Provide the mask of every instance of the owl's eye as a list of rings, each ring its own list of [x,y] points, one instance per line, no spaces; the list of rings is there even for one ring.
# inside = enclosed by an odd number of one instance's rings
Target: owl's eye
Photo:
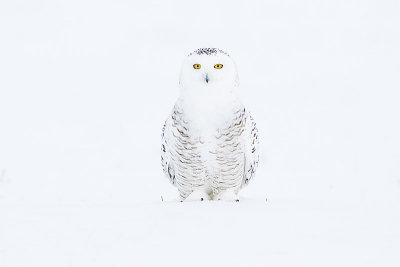
[[[201,67],[201,65],[199,64],[194,64],[193,67],[195,69],[200,69]]]
[[[221,64],[217,64],[213,66],[215,67],[213,68],[220,69],[224,66]]]

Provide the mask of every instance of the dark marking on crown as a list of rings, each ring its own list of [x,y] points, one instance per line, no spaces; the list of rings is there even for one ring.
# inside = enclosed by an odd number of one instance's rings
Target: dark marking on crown
[[[188,55],[189,56],[196,54],[199,55],[217,55],[219,53],[224,54],[228,56],[230,56],[226,52],[220,49],[216,48],[200,48],[196,50]]]

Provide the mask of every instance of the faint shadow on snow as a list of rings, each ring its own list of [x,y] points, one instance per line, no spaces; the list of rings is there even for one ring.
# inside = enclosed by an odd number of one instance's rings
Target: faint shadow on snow
[[[156,201],[152,202],[152,204],[161,203],[170,204],[174,204],[179,203],[183,205],[185,204],[194,203],[216,203],[217,206],[217,203],[232,203],[238,205],[241,203],[247,203],[245,204],[252,203],[256,203],[261,204],[259,203],[265,204],[268,202],[268,198],[256,198],[240,197],[238,202],[234,201],[214,200],[207,200],[199,201],[201,200],[196,201],[192,200],[186,201],[182,201],[181,199],[177,198],[170,198],[168,199],[162,196],[161,195],[160,200],[161,201]]]
[[[2,169],[0,173],[0,198],[1,200],[4,196],[5,179],[5,169]]]
[[[5,179],[6,169],[2,169],[0,173],[0,184],[5,183]]]

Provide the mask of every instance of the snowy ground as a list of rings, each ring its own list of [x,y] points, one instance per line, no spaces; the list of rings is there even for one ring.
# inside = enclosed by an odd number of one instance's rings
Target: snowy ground
[[[399,227],[400,219],[398,207],[389,207],[380,205],[356,206],[345,203],[305,201],[273,200],[267,203],[259,199],[246,199],[240,203],[205,202],[200,203],[160,202],[155,201],[135,204],[105,205],[88,205],[76,204],[33,207],[28,205],[7,210],[2,227],[8,230],[2,234],[7,242],[7,247],[2,254],[4,266],[19,266],[19,264],[31,266],[271,266],[398,266],[399,236]]]
[[[219,1],[192,2],[188,1],[22,1],[0,1],[0,267],[28,266],[278,266],[400,266],[400,49],[400,5],[398,1]],[[159,152],[161,127],[177,96],[180,65],[185,55],[197,48],[210,46],[226,49],[238,64],[243,97],[258,124],[261,144],[261,163],[255,179],[243,192],[240,203],[207,202],[179,203],[176,191],[162,175]]]

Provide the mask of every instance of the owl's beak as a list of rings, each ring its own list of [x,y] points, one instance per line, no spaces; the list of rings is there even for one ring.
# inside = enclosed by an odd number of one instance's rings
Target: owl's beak
[[[210,82],[209,81],[208,73],[207,72],[205,79],[206,83]]]

